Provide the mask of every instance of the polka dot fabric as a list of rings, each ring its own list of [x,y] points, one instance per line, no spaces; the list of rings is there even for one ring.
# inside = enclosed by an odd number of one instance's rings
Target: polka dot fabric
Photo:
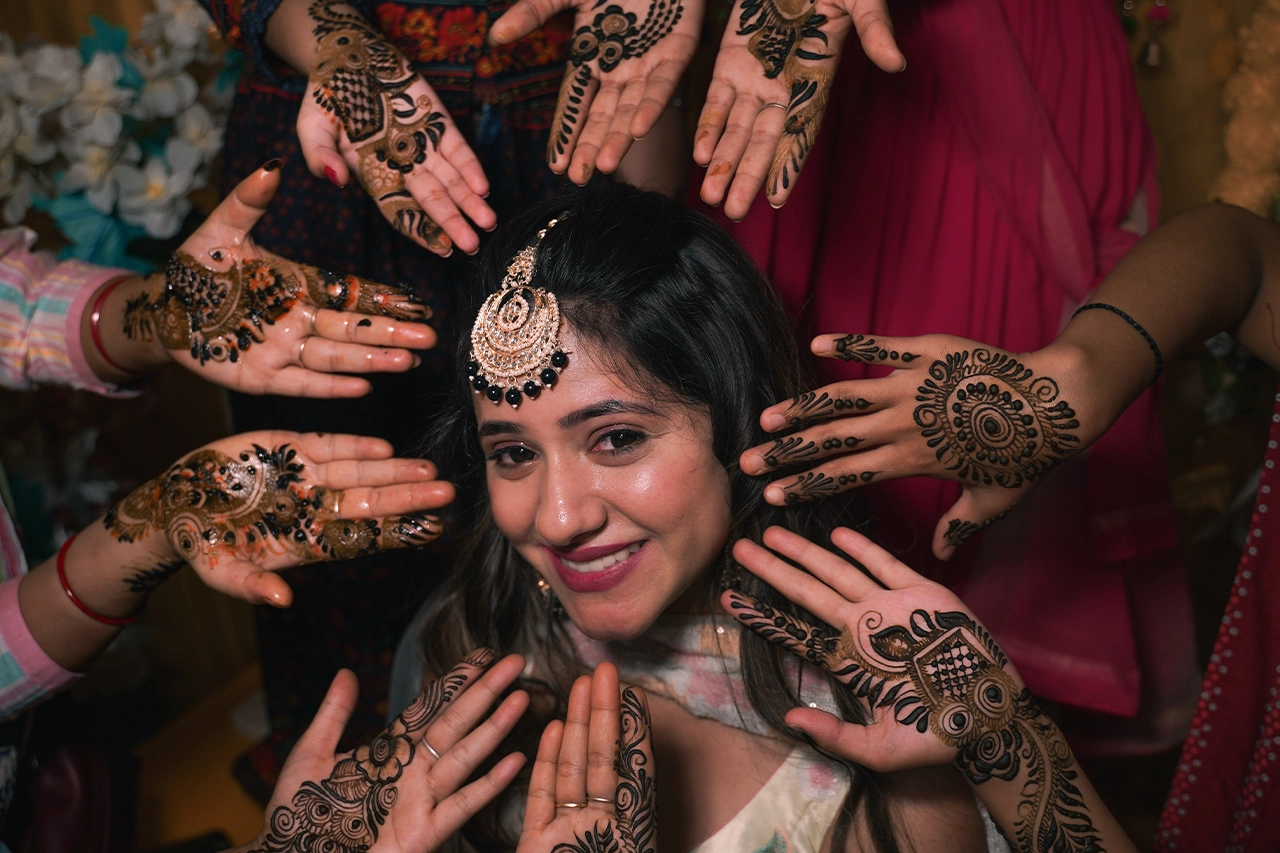
[[[1278,394],[1250,532],[1241,558],[1191,726],[1165,807],[1154,848],[1157,853],[1217,853],[1277,853],[1280,849],[1280,787],[1276,783],[1280,753],[1280,527],[1280,492],[1277,488],[1277,461],[1280,457],[1280,398]]]

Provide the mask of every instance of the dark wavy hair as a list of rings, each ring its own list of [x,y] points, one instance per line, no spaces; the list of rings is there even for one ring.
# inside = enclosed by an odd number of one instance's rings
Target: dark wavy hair
[[[724,578],[773,607],[821,625],[818,620],[733,563],[729,547],[740,537],[759,541],[767,526],[778,524],[822,543],[836,523],[851,523],[850,503],[836,500],[797,508],[777,508],[763,501],[765,479],[744,475],[736,464],[741,451],[768,440],[758,423],[763,408],[803,391],[807,379],[786,314],[776,294],[744,251],[711,220],[661,195],[609,183],[569,198],[528,207],[496,233],[480,258],[471,286],[460,298],[457,365],[469,361],[469,329],[483,301],[500,286],[509,262],[554,217],[560,221],[542,238],[532,283],[557,295],[563,318],[594,352],[612,360],[610,367],[656,397],[709,412],[713,451],[730,475],[731,531],[718,563]],[[534,570],[498,530],[491,517],[471,387],[459,369],[455,403],[433,431],[427,452],[460,493],[453,528],[461,538],[456,567],[426,606],[421,649],[429,678],[444,672],[474,647],[484,645],[502,654],[518,652],[534,660],[538,683],[521,683],[535,698],[511,745],[533,754],[544,724],[564,713],[569,686],[584,669],[574,656],[558,607],[537,589]],[[802,734],[785,726],[784,714],[800,704],[797,683],[783,669],[787,653],[743,627],[739,646],[746,693],[752,707],[781,738],[807,744]],[[841,850],[859,800],[865,808],[871,833],[881,851],[897,850],[879,777],[859,766],[833,834]],[[497,808],[471,822],[465,834],[481,850],[515,847],[500,831]],[[862,713],[833,679],[833,691],[845,719],[862,722]],[[804,678],[831,678],[823,671],[804,664]],[[561,381],[572,381],[572,363]]]

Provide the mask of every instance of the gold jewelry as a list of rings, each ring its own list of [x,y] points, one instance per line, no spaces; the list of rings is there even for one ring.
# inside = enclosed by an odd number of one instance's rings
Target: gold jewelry
[[[586,808],[588,804],[586,803],[576,803],[568,802],[562,803],[558,802],[553,805],[557,809],[565,808],[566,809],[579,809]]]
[[[534,400],[544,387],[551,387],[569,360],[560,347],[560,311],[556,296],[545,289],[530,287],[539,246],[543,236],[560,220],[552,219],[538,234],[534,244],[521,250],[511,262],[499,290],[488,297],[480,310],[471,332],[472,347],[468,373],[474,392],[484,394],[496,404],[504,399],[515,409],[524,396]]]
[[[605,804],[611,807],[616,807],[616,802],[612,799],[589,796],[586,799],[590,802]]]
[[[332,501],[332,505],[331,510],[332,514],[336,516],[340,515],[340,502],[341,492],[337,490],[331,491]]]
[[[776,102],[770,102],[765,104],[763,109],[774,107],[782,109],[787,112],[789,112],[790,108],[788,105]]]
[[[299,345],[298,356],[298,362],[299,366],[305,367],[303,361],[303,357],[306,345],[309,339],[308,337],[304,337]]]

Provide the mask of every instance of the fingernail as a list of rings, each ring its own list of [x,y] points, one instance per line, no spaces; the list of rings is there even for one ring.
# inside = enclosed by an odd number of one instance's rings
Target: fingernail
[[[324,174],[329,181],[336,186],[342,187],[338,180],[336,172],[331,166],[324,166]]]
[[[422,357],[415,355],[414,358],[414,362],[413,367],[416,368],[422,364]]]
[[[774,204],[771,200],[769,203],[770,207],[776,210],[780,209],[784,205],[780,204]]]
[[[762,416],[762,425],[765,430],[771,432],[783,428],[786,424],[786,420],[782,414],[776,413],[767,413]]]
[[[279,158],[273,158],[265,163],[262,167],[262,171],[271,172],[278,170],[282,165],[282,160]]]

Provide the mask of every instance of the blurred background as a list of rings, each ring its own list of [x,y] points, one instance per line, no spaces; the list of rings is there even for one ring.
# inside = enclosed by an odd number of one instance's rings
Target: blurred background
[[[235,760],[268,732],[256,667],[258,646],[250,607],[212,592],[185,570],[156,592],[142,620],[127,628],[72,694],[58,701],[53,717],[103,744],[113,771],[112,833],[118,850],[212,850],[250,839],[261,827],[262,807],[237,784],[232,771]],[[1129,33],[1138,87],[1161,154],[1162,217],[1168,218],[1212,197],[1233,201],[1274,217],[1279,180],[1269,124],[1280,116],[1264,109],[1280,98],[1280,74],[1241,68],[1242,42],[1255,15],[1278,14],[1265,0],[1135,0],[1117,3],[1117,23]],[[32,564],[46,558],[70,532],[87,525],[114,500],[191,449],[233,431],[222,392],[173,367],[141,399],[118,401],[57,388],[24,395],[0,390],[0,458],[10,478]],[[1195,601],[1201,662],[1206,661],[1244,538],[1269,422],[1276,377],[1227,342],[1214,342],[1166,371],[1164,423],[1174,495]],[[156,0],[0,0],[1,51],[22,50],[38,43],[81,48],[143,33]],[[99,221],[83,209],[36,204],[23,219],[41,235],[41,246],[73,253],[111,251],[140,268],[164,258],[180,239],[149,236],[142,227]],[[1093,778],[1140,843],[1152,837],[1178,753],[1093,761]],[[211,27],[201,36],[211,45],[186,68],[213,120],[233,86],[238,57],[225,53]],[[189,228],[216,203],[216,149],[170,212]],[[186,3],[160,0],[160,10],[180,16]],[[84,215],[99,229],[85,236]],[[144,138],[149,128],[126,126]]]

